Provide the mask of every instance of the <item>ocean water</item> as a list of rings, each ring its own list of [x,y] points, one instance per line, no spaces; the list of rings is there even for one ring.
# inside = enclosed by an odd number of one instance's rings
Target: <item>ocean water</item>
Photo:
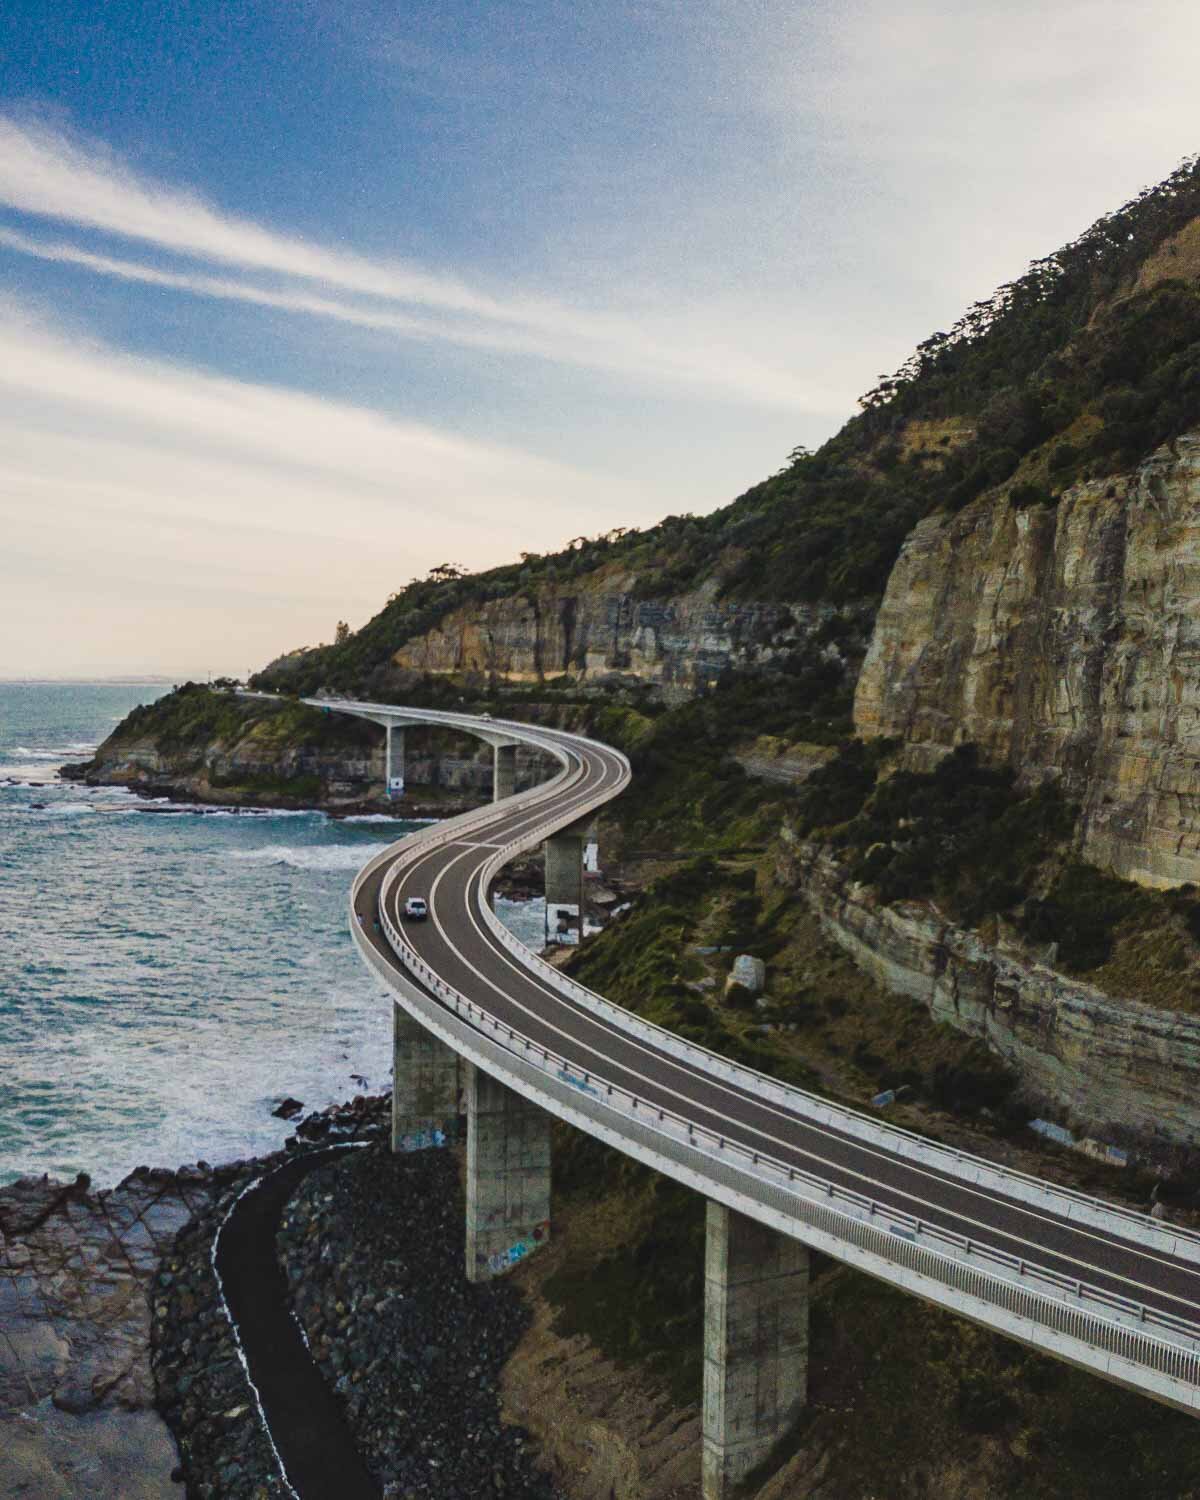
[[[288,1094],[315,1108],[389,1083],[391,1037],[390,1006],[355,954],[346,926],[346,900],[353,871],[407,826],[385,818],[330,820],[324,814],[212,811],[147,801],[118,789],[86,789],[56,781],[57,766],[83,758],[131,708],[166,691],[166,685],[0,683],[0,1184],[27,1173],[69,1177],[86,1170],[100,1186],[114,1183],[139,1164],[173,1166],[203,1158],[213,1162],[274,1149],[289,1130],[270,1110]],[[541,904],[502,903],[502,916],[520,936],[539,941]]]

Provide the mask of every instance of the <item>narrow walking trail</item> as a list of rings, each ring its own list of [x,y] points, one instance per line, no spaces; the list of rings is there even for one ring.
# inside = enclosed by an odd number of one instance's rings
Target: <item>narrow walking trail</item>
[[[268,1175],[239,1198],[217,1236],[214,1251],[217,1275],[287,1482],[299,1500],[380,1500],[381,1490],[364,1463],[338,1401],[317,1368],[289,1311],[286,1279],[276,1257],[276,1237],[284,1207],[306,1175],[356,1148],[347,1146],[304,1153]]]

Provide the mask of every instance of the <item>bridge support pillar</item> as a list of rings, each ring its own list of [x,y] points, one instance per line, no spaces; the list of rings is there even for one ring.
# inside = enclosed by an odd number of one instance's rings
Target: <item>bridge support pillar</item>
[[[466,1276],[477,1283],[503,1274],[549,1238],[551,1145],[550,1138],[551,1115],[471,1064],[466,1064],[465,1086],[468,1128],[466,1200]]]
[[[495,744],[493,753],[494,763],[493,790],[493,801],[497,802],[514,794],[516,779],[516,744]]]
[[[458,1055],[412,1018],[398,1004],[393,1006],[394,1020],[392,1117],[391,1148],[394,1154],[442,1146],[458,1137]]]
[[[728,1500],[748,1473],[763,1461],[794,1423],[807,1397],[809,1251],[804,1245],[710,1200],[707,1206],[702,1484],[703,1500]]]
[[[403,726],[398,726],[388,723],[386,727],[386,784],[389,797],[402,797],[405,789],[405,730]]]
[[[586,860],[593,861],[586,867],[594,869],[596,832],[590,821],[585,820],[545,840],[545,934],[547,943],[558,940],[579,941],[583,934],[583,880]]]

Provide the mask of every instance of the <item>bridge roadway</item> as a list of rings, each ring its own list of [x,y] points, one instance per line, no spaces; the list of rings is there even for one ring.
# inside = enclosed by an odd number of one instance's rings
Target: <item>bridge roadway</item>
[[[791,1168],[807,1179],[869,1200],[875,1259],[853,1254],[853,1224],[845,1220],[850,1239],[833,1239],[796,1217],[794,1235],[933,1301],[1200,1416],[1200,1236],[1176,1231],[1136,1214],[893,1131],[720,1063],[624,1018],[582,1004],[552,971],[504,942],[482,915],[500,850],[527,847],[589,815],[625,785],[628,763],[609,747],[539,726],[431,713],[429,721],[524,739],[552,751],[565,770],[538,789],[469,816],[457,841],[454,821],[395,845],[361,873],[354,889],[356,938],[397,992],[423,996],[418,1013],[449,1014],[439,983],[487,1013],[486,1025],[456,1007],[456,1022],[494,1047],[508,1027],[594,1082],[633,1095],[643,1104],[642,1121],[661,1109],[696,1128],[696,1144],[675,1176],[722,1199],[713,1137]],[[883,1236],[885,1260],[876,1251],[890,1214],[899,1222],[890,1231],[942,1254],[940,1232],[968,1243],[957,1292],[947,1296],[919,1275],[915,1249]],[[636,1128],[603,1109],[608,1140],[626,1139],[634,1156]],[[409,894],[429,902],[429,922],[404,922],[400,910]],[[332,711],[380,715],[391,707],[329,700]],[[1059,1313],[1029,1314],[1025,1292],[1059,1307]],[[423,711],[396,706],[394,714],[419,722]],[[525,1087],[558,1114],[548,1095]],[[1106,1308],[1106,1298],[1122,1299],[1122,1308]]]
[[[757,1095],[752,1088],[708,1074],[578,1005],[505,948],[481,918],[483,870],[496,851],[546,823],[545,807],[528,804],[508,811],[501,802],[486,827],[474,826],[460,841],[429,849],[403,868],[388,894],[391,920],[420,959],[445,982],[502,1022],[592,1074],[744,1146],[870,1197],[882,1205],[1009,1254],[1200,1327],[1200,1262],[1141,1244],[1126,1234],[1118,1214],[1107,1228],[1073,1222],[1053,1209],[1054,1189],[1047,1183],[1047,1205],[1033,1205],[997,1188],[963,1181],[949,1170],[915,1162]],[[578,776],[555,802],[555,816],[595,806],[607,787],[620,781],[622,762],[613,752],[574,737],[538,730],[545,739],[558,739]],[[359,888],[357,900],[364,931],[384,961],[397,965],[397,954],[373,923],[388,864],[383,864]],[[430,919],[423,923],[403,923],[398,910],[411,894],[429,902]]]

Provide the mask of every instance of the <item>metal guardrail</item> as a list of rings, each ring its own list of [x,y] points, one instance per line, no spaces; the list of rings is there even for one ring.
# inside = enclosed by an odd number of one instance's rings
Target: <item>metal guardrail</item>
[[[351,902],[364,880],[384,863],[392,865],[380,894],[380,924],[398,960],[427,992],[429,1005],[451,1014],[536,1079],[534,1090],[568,1099],[574,1111],[612,1131],[612,1116],[619,1117],[618,1137],[635,1129],[645,1148],[693,1177],[698,1173],[714,1187],[724,1185],[796,1226],[827,1234],[874,1257],[886,1268],[899,1267],[936,1283],[944,1290],[982,1303],[1187,1387],[1190,1394],[1170,1393],[1174,1403],[1200,1407],[1200,1329],[1196,1325],[944,1229],[738,1143],[671,1110],[652,1105],[501,1022],[447,984],[417,955],[388,915],[386,895],[400,872],[432,847],[460,841],[468,831],[495,818],[494,804],[413,834],[398,852],[393,845],[372,859],[355,880]],[[1072,1198],[1091,1210],[1132,1217],[1133,1213],[1068,1190],[1051,1189],[1025,1174],[923,1141],[921,1137],[745,1069],[636,1017],[559,973],[506,931],[483,898],[490,877],[516,853],[614,797],[629,779],[627,761],[624,775],[583,804],[537,824],[492,856],[482,873],[480,910],[494,933],[530,969],[553,980],[557,988],[627,1030],[641,1034],[713,1072],[713,1065],[781,1093],[788,1102],[869,1127],[872,1134],[912,1143],[961,1167],[968,1164],[1039,1189],[1042,1196]],[[564,770],[550,781],[505,802],[506,816],[519,801],[534,807],[556,799],[577,776],[562,750],[524,725],[492,721],[564,760]],[[397,971],[356,931],[359,945],[379,975],[395,987]],[[436,1028],[436,1014],[421,1016]]]
[[[857,1138],[900,1156],[935,1168],[966,1183],[993,1182],[1024,1202],[1052,1203],[1062,1218],[1112,1229],[1112,1219],[1119,1220],[1124,1233],[1154,1249],[1200,1263],[1200,1234],[1188,1227],[1169,1224],[1123,1204],[1113,1203],[1059,1184],[1052,1184],[1015,1168],[943,1144],[845,1105],[779,1080],[717,1054],[631,1012],[576,981],[548,963],[507,929],[482,895],[493,877],[521,846],[515,844],[490,859],[481,879],[479,910],[492,935],[529,969],[572,1001],[671,1056],[811,1120],[828,1123]]]
[[[946,1291],[993,1306],[1055,1334],[1109,1354],[1189,1389],[1168,1392],[1174,1403],[1200,1407],[1200,1350],[1194,1325],[954,1234],[759,1152],[753,1152],[671,1110],[652,1105],[508,1026],[446,984],[409,946],[397,926],[383,913],[384,930],[399,960],[429,995],[422,1021],[437,1031],[439,1009],[453,1016],[521,1067],[528,1094],[537,1100],[549,1092],[577,1113],[606,1126],[619,1145],[633,1130],[670,1176],[681,1166],[714,1197],[722,1186],[771,1211],[784,1231],[818,1230],[839,1245],[852,1245],[881,1262],[881,1275],[896,1265],[937,1284]],[[376,971],[395,988],[396,970],[364,940],[360,944]],[[464,1050],[462,1033],[450,1042]]]

